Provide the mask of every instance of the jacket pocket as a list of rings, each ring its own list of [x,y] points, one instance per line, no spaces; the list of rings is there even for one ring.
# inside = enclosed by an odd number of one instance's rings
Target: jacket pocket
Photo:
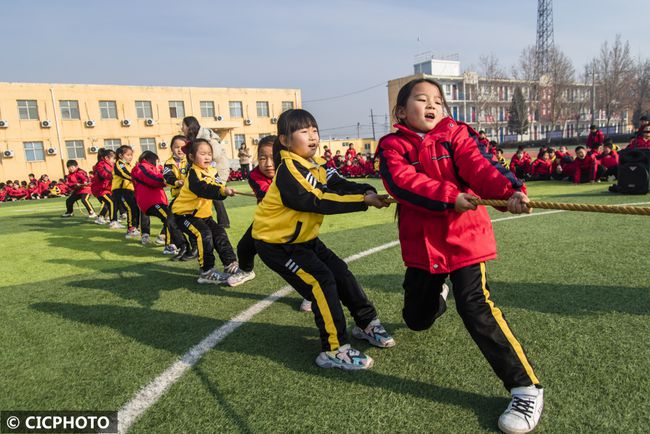
[[[290,238],[285,242],[287,243],[291,243],[297,239],[299,237],[300,233],[303,223],[300,221],[298,221],[294,232]]]

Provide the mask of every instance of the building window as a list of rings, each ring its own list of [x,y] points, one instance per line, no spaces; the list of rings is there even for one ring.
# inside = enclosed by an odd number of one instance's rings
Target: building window
[[[170,115],[171,118],[184,118],[185,116],[184,106],[184,102],[182,101],[169,101],[169,105]]]
[[[63,120],[76,120],[80,119],[78,101],[74,100],[61,100],[60,103],[61,115]]]
[[[135,101],[136,110],[138,119],[154,118],[153,117],[152,110],[152,106],[150,101]]]
[[[117,119],[117,110],[115,101],[100,101],[99,104],[100,111],[100,115],[101,119]]]
[[[282,104],[282,112],[293,109],[294,107],[293,102],[291,101],[283,101]]]
[[[245,142],[245,135],[243,134],[235,134],[234,137],[234,141],[235,147],[236,149],[240,149]]]
[[[156,152],[156,143],[155,138],[140,138],[140,142],[141,150],[142,152],[147,151]]]
[[[230,101],[229,104],[230,117],[233,118],[243,118],[243,113],[242,102],[240,101]]]
[[[19,116],[21,120],[39,120],[37,101],[35,100],[17,100],[17,103],[19,112]]]
[[[43,142],[38,142],[24,142],[24,147],[26,159],[28,161],[44,161],[44,149]]]
[[[369,143],[365,143],[364,145],[364,149],[366,152],[370,152],[371,150],[371,144]]]
[[[121,139],[105,139],[104,142],[104,148],[109,149],[116,151],[121,145]]]
[[[257,101],[256,105],[257,109],[257,116],[260,117],[269,117],[269,105],[267,101]]]
[[[65,141],[67,151],[68,159],[84,159],[85,155],[84,144],[82,140],[71,140],[69,141]]]
[[[212,101],[201,101],[200,104],[201,116],[205,118],[214,117],[215,115],[214,106],[214,102]]]

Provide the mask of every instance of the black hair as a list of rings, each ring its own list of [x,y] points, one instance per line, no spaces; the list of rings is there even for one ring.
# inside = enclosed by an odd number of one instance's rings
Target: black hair
[[[591,130],[592,129],[597,129],[597,126],[595,124],[591,124],[593,125],[590,125],[589,129]]]
[[[586,150],[586,148],[584,146],[580,145],[575,148],[575,152],[578,152],[580,150]]]
[[[115,151],[117,159],[121,159],[124,154],[127,150],[133,150],[131,146],[129,145],[123,145],[119,147],[118,147],[116,151]]]
[[[73,159],[66,161],[66,167],[68,168],[72,166],[78,166],[78,164],[76,160],[71,160]]]
[[[489,144],[494,147],[495,145],[496,147],[497,143],[495,140],[491,140],[490,142],[489,140]]]
[[[479,132],[477,133],[481,134],[485,134],[485,131],[483,130],[479,130]]]
[[[274,135],[269,135],[260,139],[258,143],[258,150],[257,148],[258,160],[260,151],[263,147],[269,146],[273,146],[278,136]]]
[[[435,80],[428,78],[421,78],[408,81],[399,91],[396,100],[395,106],[393,107],[392,114],[397,123],[403,124],[403,121],[398,118],[398,109],[406,107],[407,99],[409,98],[414,87],[418,84],[426,82],[431,84],[437,87],[440,93],[442,100],[444,109],[445,109],[447,114],[451,112],[448,105],[441,85]]]
[[[497,148],[497,153],[504,153],[504,152],[503,148]]]
[[[193,140],[196,138],[201,127],[196,117],[193,116],[189,116],[184,118],[182,122],[188,127],[187,137],[189,140]]]
[[[274,142],[273,147],[273,156],[274,164],[277,169],[281,162],[280,152],[288,149],[280,141],[280,136],[283,135],[288,140],[294,132],[304,128],[312,127],[318,129],[318,125],[314,117],[308,111],[301,109],[291,109],[282,113],[278,119],[277,126],[277,137]]]
[[[609,148],[609,149],[613,149],[613,143],[610,141],[606,141],[603,146]]]
[[[548,148],[541,148],[539,152],[537,158],[539,159],[543,159],[544,154],[550,153],[549,152]]]
[[[140,156],[138,160],[139,162],[146,161],[153,165],[156,165],[156,163],[159,159],[157,154],[151,151],[147,150],[146,149]]]
[[[98,162],[102,161],[104,158],[109,157],[112,155],[115,155],[115,151],[105,148],[99,148],[97,156]]]
[[[32,173],[31,173],[27,175],[29,176],[27,177],[34,177],[36,176]]]
[[[644,115],[640,117],[639,120],[640,121],[646,121],[650,120],[648,118],[648,116]]]
[[[189,147],[189,149],[187,153],[187,157],[190,162],[194,162],[194,158],[198,149],[200,144],[207,144],[210,148],[212,152],[212,146],[208,140],[200,138],[201,139],[197,139],[193,140]]]
[[[525,151],[525,147],[523,145],[519,145],[517,148],[517,152],[522,151],[522,152]]]
[[[188,140],[186,136],[182,135],[175,135],[171,140],[170,144],[170,148],[173,147],[174,142],[178,140],[182,140],[184,143]]]

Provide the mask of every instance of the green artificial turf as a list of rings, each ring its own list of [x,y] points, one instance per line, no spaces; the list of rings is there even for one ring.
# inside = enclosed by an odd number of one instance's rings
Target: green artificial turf
[[[255,280],[235,288],[196,284],[197,263],[171,263],[158,247],[142,247],[138,241],[124,239],[124,233],[96,225],[81,215],[62,220],[63,198],[0,204],[0,257],[2,268],[0,315],[0,410],[116,410],[216,328],[285,284],[257,259]],[[385,350],[354,342],[376,360],[371,371],[353,373],[319,369],[313,364],[319,350],[318,334],[311,315],[298,312],[300,297],[294,293],[270,306],[221,342],[164,394],[131,428],[133,433],[172,432],[495,432],[497,418],[509,401],[506,393],[463,327],[450,297],[449,309],[428,332],[408,331],[401,318],[403,263],[397,246],[349,264],[399,345]],[[536,216],[493,222],[500,258],[488,264],[488,281],[494,302],[502,309],[534,365],[545,390],[545,408],[538,432],[646,432],[650,420],[649,337],[650,333],[650,219],[646,217],[566,212],[546,214],[536,209]],[[324,218],[321,239],[342,258],[397,239],[393,208]],[[611,203],[650,202],[650,196],[618,196],[608,194],[606,184],[572,186],[566,182],[529,183],[530,198],[566,202]],[[228,232],[234,246],[250,223],[255,207],[254,198],[236,197],[226,201],[232,225]],[[493,219],[510,215],[490,210]],[[152,221],[152,235],[160,229],[158,221]]]

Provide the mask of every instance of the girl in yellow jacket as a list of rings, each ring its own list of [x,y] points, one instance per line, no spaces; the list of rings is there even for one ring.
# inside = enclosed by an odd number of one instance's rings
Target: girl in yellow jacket
[[[346,322],[341,303],[348,308],[356,323],[351,333],[355,338],[367,340],[373,345],[384,348],[394,346],[395,342],[378,320],[376,310],[343,260],[325,246],[317,236],[325,214],[336,214],[367,210],[369,204],[378,208],[386,207],[385,196],[379,196],[371,185],[350,182],[339,176],[335,169],[325,170],[325,160],[315,156],[319,146],[319,135],[316,120],[305,110],[298,109],[285,111],[278,120],[278,138],[274,144],[275,176],[255,214],[252,234],[257,252],[264,263],[283,278],[306,299],[311,300],[316,323],[320,332],[322,351],[315,360],[318,367],[351,370],[369,369],[374,361],[346,343]]]

